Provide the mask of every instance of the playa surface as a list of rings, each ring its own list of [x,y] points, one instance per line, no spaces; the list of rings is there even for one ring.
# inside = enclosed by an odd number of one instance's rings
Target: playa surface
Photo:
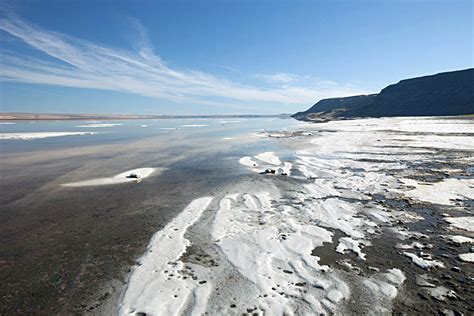
[[[87,132],[88,134],[35,138],[27,137],[19,138],[5,137],[0,142],[1,197],[2,209],[0,213],[0,314],[19,313],[79,313],[96,310],[108,297],[118,295],[130,268],[143,253],[152,235],[183,210],[193,199],[217,190],[226,183],[236,181],[246,170],[236,167],[234,163],[242,154],[242,147],[252,150],[260,138],[242,140],[250,133],[264,127],[286,126],[290,121],[275,119],[243,120],[216,120],[170,120],[122,121],[118,126],[116,121],[90,122],[16,122],[1,125],[0,131],[3,135],[66,132]],[[140,182],[126,176],[134,172],[141,174]],[[79,125],[104,124],[100,127],[84,128]],[[208,125],[200,127],[181,127],[185,125]]]
[[[250,313],[289,314],[445,313],[472,313],[474,308],[472,253],[474,234],[472,230],[474,189],[473,162],[474,144],[473,119],[411,118],[392,118],[332,122],[321,124],[301,124],[292,120],[257,120],[241,123],[206,121],[177,122],[174,126],[151,126],[137,121],[133,136],[111,142],[126,126],[107,122],[100,128],[119,131],[107,134],[64,136],[92,143],[71,148],[50,137],[50,151],[32,143],[29,151],[13,142],[35,142],[47,140],[7,140],[10,151],[2,151],[3,190],[0,235],[1,241],[2,313],[118,313],[122,315],[207,314],[213,315]],[[145,176],[137,183],[126,176],[133,171]],[[145,137],[139,129],[156,131]]]

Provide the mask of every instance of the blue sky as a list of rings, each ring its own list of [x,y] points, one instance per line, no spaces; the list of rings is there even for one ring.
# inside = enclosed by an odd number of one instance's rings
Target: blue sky
[[[270,114],[303,110],[322,98],[379,92],[381,88],[405,78],[473,67],[473,1],[246,1],[74,1],[23,1],[0,1],[0,66],[1,112],[121,113],[140,114],[210,114],[243,113]]]

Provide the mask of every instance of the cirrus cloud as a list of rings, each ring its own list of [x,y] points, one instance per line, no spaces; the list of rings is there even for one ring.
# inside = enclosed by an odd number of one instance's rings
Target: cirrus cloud
[[[0,18],[0,29],[43,54],[21,53],[5,49],[0,50],[2,56],[0,63],[2,69],[0,76],[2,81],[53,85],[80,88],[89,88],[123,92],[150,97],[163,101],[173,102],[179,104],[200,104],[246,108],[249,104],[267,105],[306,106],[322,98],[360,94],[369,92],[352,86],[322,81],[312,81],[305,77],[283,73],[256,76],[270,84],[257,86],[234,81],[197,70],[175,69],[167,65],[153,50],[144,27],[138,20],[130,18],[129,24],[137,33],[137,51],[129,51],[107,47],[36,26],[12,14],[8,14]]]

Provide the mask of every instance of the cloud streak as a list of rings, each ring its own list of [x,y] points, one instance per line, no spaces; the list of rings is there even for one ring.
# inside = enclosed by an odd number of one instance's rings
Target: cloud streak
[[[108,47],[79,39],[60,33],[44,29],[27,22],[16,16],[9,14],[0,18],[0,29],[44,54],[21,54],[4,49],[0,50],[1,55],[0,64],[2,68],[0,75],[2,81],[52,85],[81,88],[88,88],[124,92],[154,98],[158,100],[182,104],[196,104],[237,107],[253,104],[264,105],[292,105],[299,106],[312,104],[320,98],[367,93],[347,85],[303,82],[300,76],[281,73],[257,76],[272,85],[267,87],[244,84],[215,76],[201,71],[172,69],[154,53],[145,29],[137,19],[130,19],[130,25],[138,34],[137,51],[127,51]]]

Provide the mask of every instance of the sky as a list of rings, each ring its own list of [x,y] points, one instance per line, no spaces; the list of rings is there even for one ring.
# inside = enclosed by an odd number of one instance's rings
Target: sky
[[[378,1],[308,1],[192,0],[158,1],[60,0],[10,1],[0,0],[0,112],[147,114],[267,114],[292,113],[306,109],[319,100],[324,98],[376,93],[386,86],[407,78],[473,67],[473,1],[382,0]]]

